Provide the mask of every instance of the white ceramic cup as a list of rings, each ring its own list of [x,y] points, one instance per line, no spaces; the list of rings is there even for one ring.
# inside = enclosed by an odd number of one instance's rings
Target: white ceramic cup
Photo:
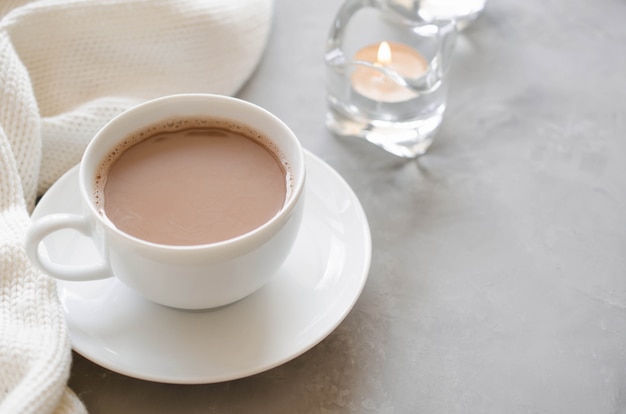
[[[115,276],[126,285],[151,301],[171,307],[187,309],[204,309],[226,305],[242,299],[262,287],[278,270],[290,252],[298,232],[303,212],[305,176],[304,154],[297,137],[282,121],[267,111],[249,102],[225,96],[202,94],[185,94],[164,97],[141,104],[119,115],[102,128],[88,145],[79,166],[79,190],[83,206],[81,215],[63,214],[51,214],[33,222],[27,233],[25,244],[30,260],[46,273],[61,280],[82,281],[99,279]],[[121,231],[99,213],[93,198],[96,171],[104,158],[120,142],[132,133],[173,117],[210,117],[228,119],[250,127],[272,140],[287,159],[293,176],[293,188],[282,209],[270,220],[258,228],[240,236],[216,243],[192,246],[181,246],[157,244],[134,237]],[[73,229],[89,236],[102,256],[102,263],[81,267],[52,262],[39,246],[44,238],[54,232],[68,228]]]

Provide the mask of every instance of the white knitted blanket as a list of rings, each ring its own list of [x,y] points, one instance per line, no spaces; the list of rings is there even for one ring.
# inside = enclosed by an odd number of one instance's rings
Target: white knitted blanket
[[[263,51],[271,23],[272,0],[0,0],[0,414],[84,412],[84,407],[67,386],[71,360],[67,329],[56,294],[54,281],[31,266],[24,252],[23,238],[36,197],[79,160],[88,141],[100,127],[116,114],[141,101],[163,95],[188,92],[234,94],[251,74]]]

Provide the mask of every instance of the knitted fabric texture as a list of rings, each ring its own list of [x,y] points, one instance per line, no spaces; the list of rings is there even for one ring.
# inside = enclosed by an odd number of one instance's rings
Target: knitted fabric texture
[[[28,260],[23,247],[24,236],[37,195],[42,193],[66,171],[80,161],[84,149],[97,130],[115,115],[140,102],[163,95],[191,92],[233,95],[251,74],[262,55],[271,22],[272,0],[16,0],[0,4],[0,413],[81,413],[86,409],[67,386],[71,362],[71,351],[67,328],[52,279],[36,270]]]

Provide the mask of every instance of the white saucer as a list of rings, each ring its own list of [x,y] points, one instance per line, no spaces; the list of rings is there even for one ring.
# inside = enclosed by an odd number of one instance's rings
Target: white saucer
[[[297,357],[317,344],[335,329],[352,308],[359,296],[367,279],[371,256],[371,240],[367,219],[357,198],[349,186],[331,167],[307,151],[307,184],[305,213],[302,228],[293,251],[275,278],[260,290],[239,302],[216,310],[194,312],[175,310],[151,303],[132,292],[114,278],[91,282],[58,282],[58,292],[68,324],[73,348],[91,361],[116,372],[140,379],[169,383],[209,383],[237,379],[270,369]],[[33,214],[34,218],[56,212],[80,212],[80,203],[77,187],[77,168],[74,167],[53,185],[40,201]],[[90,241],[76,232],[64,230],[45,239],[45,247],[53,261],[83,263],[97,258]]]

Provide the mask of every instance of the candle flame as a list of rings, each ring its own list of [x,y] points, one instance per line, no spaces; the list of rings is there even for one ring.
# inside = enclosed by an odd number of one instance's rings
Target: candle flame
[[[377,54],[377,62],[384,66],[390,64],[391,62],[391,52],[389,44],[385,41],[384,41],[380,43]]]

